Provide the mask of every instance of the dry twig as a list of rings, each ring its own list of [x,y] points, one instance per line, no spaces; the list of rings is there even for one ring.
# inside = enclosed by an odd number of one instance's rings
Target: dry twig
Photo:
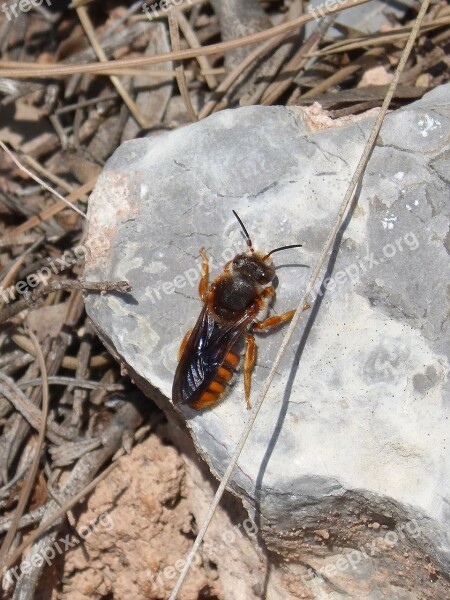
[[[24,299],[16,302],[12,305],[4,309],[0,314],[0,324],[15,316],[25,309],[36,303],[42,297],[56,291],[79,290],[102,293],[112,292],[129,293],[133,290],[127,281],[113,282],[86,282],[82,280],[59,280],[49,282],[46,286],[37,289],[32,292],[25,295]]]
[[[0,551],[0,565],[3,565],[5,557],[8,553],[18,528],[18,526],[29,499],[36,476],[40,460],[44,442],[46,430],[46,425],[49,407],[49,395],[47,377],[47,372],[44,357],[38,341],[33,332],[29,329],[28,334],[34,346],[38,360],[41,373],[43,394],[43,405],[40,423],[39,433],[35,448],[34,458],[27,477],[25,485],[21,491],[19,502],[15,511],[12,523],[3,541]]]

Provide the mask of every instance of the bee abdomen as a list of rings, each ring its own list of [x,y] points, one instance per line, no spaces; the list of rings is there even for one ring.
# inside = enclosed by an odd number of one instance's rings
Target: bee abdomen
[[[215,377],[206,390],[202,392],[198,399],[191,403],[190,406],[196,410],[201,410],[216,404],[222,394],[226,388],[224,384],[230,382],[233,376],[233,370],[236,369],[239,364],[239,356],[229,351],[225,358],[223,365],[219,367]]]

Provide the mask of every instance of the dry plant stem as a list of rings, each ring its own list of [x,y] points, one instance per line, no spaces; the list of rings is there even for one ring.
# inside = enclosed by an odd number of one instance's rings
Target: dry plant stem
[[[175,66],[176,77],[180,93],[183,99],[191,119],[194,122],[199,120],[192,104],[188,90],[183,64]],[[173,7],[169,10],[168,15],[169,29],[172,47],[175,51],[179,51],[181,47],[180,41],[178,19],[177,20],[178,12],[177,7]]]
[[[43,394],[41,423],[33,461],[24,486],[21,491],[18,505],[14,513],[13,521],[5,537],[2,545],[0,549],[0,565],[2,565],[16,534],[19,523],[28,502],[36,476],[43,446],[46,430],[46,423],[48,415],[49,405],[49,393],[45,360],[37,338],[30,329],[28,333],[34,346],[38,360],[41,373]]]
[[[90,396],[90,402],[92,406],[97,407],[104,404],[108,393],[103,386],[115,384],[116,379],[116,375],[113,369],[110,368],[103,374],[98,383],[99,384],[99,388],[93,391]]]
[[[22,393],[14,382],[9,378],[4,377],[2,373],[1,377],[4,384],[5,398],[15,406],[19,407],[22,399],[22,407],[17,410],[10,416],[3,429],[3,433],[0,439],[0,461],[1,477],[4,483],[9,481],[8,473],[11,466],[19,455],[23,455],[24,444],[29,441],[32,428],[29,424],[28,419],[31,418],[34,412],[33,407],[38,410],[42,402],[42,388],[27,388],[26,393]],[[38,363],[35,359],[29,366],[26,371],[28,377],[33,378],[39,376],[39,368]],[[43,340],[41,348],[45,356],[48,357],[51,346],[51,340],[48,338]],[[30,354],[36,352],[29,336],[23,335],[32,351]],[[34,428],[39,430],[40,426],[40,421],[37,422]],[[33,451],[30,447],[29,452]]]
[[[296,53],[300,43],[303,43],[303,34],[298,35],[292,34],[288,37],[284,38],[277,48],[272,52],[266,56],[264,61],[259,61],[259,65],[253,69],[248,83],[244,80],[236,86],[234,90],[230,90],[232,96],[239,96],[239,106],[246,106],[257,104],[266,91],[273,83],[277,81],[286,64],[289,62],[291,57]],[[291,21],[305,13],[303,0],[292,0],[285,15],[284,21]]]
[[[6,569],[15,562],[31,543],[34,543],[23,560],[23,565],[31,565],[24,574],[24,569],[20,569],[21,573],[14,591],[13,600],[32,600],[36,598],[35,591],[40,576],[45,567],[45,561],[36,561],[36,556],[45,556],[47,549],[52,547],[56,540],[57,536],[62,524],[62,509],[58,501],[53,499],[47,503],[43,519],[48,524],[45,531],[41,531],[41,527],[31,533],[26,539],[13,553],[11,557],[7,557],[5,563]],[[71,502],[64,507],[66,516],[70,522],[69,512],[71,507]],[[52,521],[53,528],[49,532],[50,521]],[[52,518],[56,509],[57,519]],[[109,470],[108,468],[101,476],[108,474]],[[101,478],[96,478],[95,483],[97,484]],[[36,537],[36,532],[40,533]],[[111,467],[115,467],[114,463]],[[70,482],[66,485],[70,486]],[[91,486],[87,486],[86,490]],[[82,498],[77,498],[78,501]]]
[[[359,49],[364,49],[374,46],[389,45],[401,42],[409,37],[412,30],[413,26],[409,26],[382,33],[368,34],[364,36],[357,38],[335,42],[315,52],[310,52],[305,56],[309,57],[333,55],[339,53],[344,53]],[[450,24],[450,17],[443,17],[424,24],[421,28],[422,35],[427,32]]]
[[[100,381],[95,381],[73,378],[65,376],[50,376],[48,379],[48,385],[69,386],[91,390],[101,389],[107,393],[123,391],[126,387],[122,384],[118,383],[104,383]],[[21,388],[33,387],[42,385],[42,378],[34,379],[18,383],[18,387]]]
[[[105,70],[99,71],[98,74],[109,77],[114,75],[121,76],[142,76],[144,75],[150,77],[160,78],[164,80],[170,80],[176,77],[176,72],[173,70],[169,70],[165,71],[134,68],[126,68],[122,69],[118,68],[105,68]]]
[[[16,383],[9,377],[0,372],[0,392],[31,426],[38,431],[42,429],[43,414],[38,407],[33,404],[30,399],[25,396],[19,387],[26,387]],[[55,444],[61,444],[63,440],[69,440],[73,439],[73,435],[62,426],[50,422],[46,424],[47,430],[47,436],[50,441]],[[39,385],[43,384],[42,378],[39,378]],[[36,352],[34,344],[30,342],[33,346],[34,352]],[[32,387],[29,383],[28,387]]]
[[[199,119],[204,119],[217,109],[217,106],[221,98],[229,89],[242,73],[246,69],[254,63],[254,61],[277,46],[282,41],[283,37],[279,36],[266,42],[266,43],[258,47],[244,58],[240,64],[236,66],[215,90],[213,99],[208,101],[199,114]]]
[[[189,22],[181,11],[177,9],[175,14],[177,19],[178,25],[188,43],[191,48],[200,48],[201,46],[196,35]],[[200,67],[201,73],[205,74],[205,78],[206,83],[210,89],[215,89],[218,85],[216,77],[212,74],[206,74],[207,73],[211,72],[212,68],[209,59],[203,56],[197,57],[197,61]]]
[[[66,208],[66,203],[65,201],[61,201],[45,209],[38,215],[32,217],[11,231],[8,237],[14,239],[15,236],[20,235],[39,225],[44,221],[56,215]],[[97,177],[92,179],[68,195],[66,201],[73,201],[79,200],[82,198],[92,190],[97,181]],[[86,218],[85,214],[82,213],[83,217]]]
[[[85,214],[79,209],[50,186],[24,166],[17,158],[7,147],[0,139],[0,146],[8,155],[18,167],[19,169],[23,171],[28,175],[35,181],[45,189],[54,195],[62,202],[80,215],[84,218],[86,218]]]
[[[210,55],[218,54],[244,46],[259,43],[280,35],[286,36],[296,29],[315,19],[313,14],[308,13],[296,19],[238,39],[209,45],[204,47],[182,50],[175,52],[165,53],[154,56],[109,61],[100,65],[96,64],[70,65],[55,65],[51,67],[40,67],[33,63],[0,61],[0,77],[22,78],[61,77],[78,73],[96,73],[100,70],[104,72],[105,68],[127,68],[144,67],[149,65],[172,61],[178,61]],[[349,8],[367,3],[370,0],[348,0],[344,3],[336,3],[329,8],[323,8],[323,16],[340,12]]]
[[[0,370],[4,369],[5,373],[9,369],[14,370],[12,369],[19,370],[23,365],[23,361],[27,364],[33,360],[33,358],[31,355],[27,355],[18,350],[10,352],[4,353],[0,358]]]
[[[55,114],[61,115],[69,112],[73,112],[80,108],[84,108],[103,103],[105,103],[112,100],[116,100],[117,96],[115,92],[110,94],[106,94],[104,97],[99,96],[81,101],[77,97],[77,102],[72,104],[67,104],[55,110]]]
[[[110,36],[125,23],[129,18],[131,16],[142,8],[142,2],[143,1],[139,0],[133,3],[130,7],[126,9],[125,13],[119,18],[114,21],[112,26],[107,29],[102,35],[100,39],[102,41]],[[83,4],[80,2],[75,2],[77,8]]]
[[[72,193],[74,188],[70,184],[60,177],[52,173],[31,156],[24,155],[20,157],[23,162],[27,163],[30,167],[44,176],[55,185],[57,185],[63,189],[68,193]]]
[[[185,12],[190,11],[193,7],[201,5],[206,4],[208,0],[189,0],[189,2],[185,1],[177,6],[178,10]],[[152,20],[150,21],[166,18],[167,14],[167,10],[159,10],[153,11],[152,9],[152,14],[151,19],[147,16],[142,16],[136,17],[140,20],[147,19]]]
[[[34,524],[41,520],[42,517],[45,510],[45,505],[44,505],[30,512],[26,515],[22,517],[18,525],[18,529],[22,529],[29,526]],[[8,517],[2,517],[0,520],[0,534],[6,532],[10,527],[12,523],[12,518]]]
[[[31,234],[32,235],[28,235],[24,234],[17,237],[14,241],[9,239],[5,237],[0,239],[0,249],[13,247],[17,245],[22,246],[20,245],[26,246],[32,244],[35,240],[35,236]]]
[[[126,281],[114,282],[87,282],[79,280],[59,280],[50,282],[46,287],[42,287],[29,294],[22,300],[18,301],[4,309],[0,314],[0,324],[11,318],[32,305],[38,300],[44,296],[56,291],[75,290],[80,290],[94,292],[104,293],[113,291],[117,291],[121,293],[131,293],[131,286]]]
[[[298,93],[289,100],[288,104],[295,104],[300,98],[304,99],[317,96],[327,91],[335,85],[339,85],[342,81],[346,81],[352,74],[360,70],[362,66],[355,64],[353,64],[342,68],[325,79],[303,94]]]
[[[31,245],[23,251],[23,252],[20,256],[13,260],[13,264],[10,271],[5,276],[1,282],[0,286],[3,290],[8,288],[12,283],[19,271],[15,270],[16,265],[22,265],[25,257],[31,255],[36,249],[40,247],[42,243],[47,239],[45,235],[31,241]],[[20,245],[16,240],[16,243],[8,244],[12,247],[15,245]],[[14,270],[14,278],[10,277],[10,273]],[[25,245],[30,242],[25,241]],[[0,301],[0,305],[4,302]],[[6,244],[8,241],[6,239]]]
[[[303,314],[303,307],[308,301],[318,278],[323,270],[338,233],[341,228],[353,199],[356,188],[363,175],[399,80],[400,76],[403,71],[429,5],[430,0],[423,0],[421,7],[385,98],[374,126],[369,137],[341,205],[334,224],[329,234],[313,272],[309,280],[304,294],[289,325],[262,391],[247,422],[241,435],[235,451],[221,481],[213,500],[182,570],[170,596],[168,600],[176,600],[177,596],[224,492],[226,488],[259,412],[268,392],[284,355],[290,343],[291,338]],[[314,302],[311,297],[310,304]]]
[[[80,343],[80,345],[77,357],[78,363],[75,375],[77,379],[83,380],[87,378],[89,371],[89,365],[92,352],[92,345],[95,334],[91,323],[88,319],[85,324],[85,331]],[[87,400],[88,396],[86,390],[79,387],[74,390],[73,408],[72,410],[71,425],[76,426],[82,423],[83,407],[83,403]],[[66,390],[66,393],[70,392],[74,388],[70,387]]]
[[[66,314],[64,320],[59,329],[59,333],[52,339],[48,337],[43,340],[43,350],[45,349],[47,372],[50,375],[56,375],[60,368],[72,340],[72,335],[71,333],[79,320],[84,309],[82,293],[80,290],[76,289],[71,291],[66,306]],[[29,426],[22,417],[20,418],[14,438],[11,442],[7,458],[7,466],[11,465],[18,455],[25,440],[29,435]],[[41,403],[42,395],[42,389],[39,387],[31,390],[29,393],[30,400],[37,406]],[[35,352],[32,346],[31,353]],[[28,336],[24,338],[28,341]]]
[[[301,69],[304,69],[309,59],[305,58],[304,54],[318,47],[323,36],[336,19],[336,15],[332,15],[321,20],[315,29],[296,54],[287,64],[280,74],[281,78],[285,76],[284,80],[271,84],[262,97],[261,104],[269,106],[275,103],[278,99],[290,86],[293,80],[298,74]]]
[[[373,48],[349,65],[345,66],[322,81],[306,92],[298,96],[295,100],[316,96],[328,90],[332,87],[344,81],[354,73],[361,69],[364,64],[369,58],[373,59],[383,54],[384,50],[381,48]]]
[[[100,62],[108,62],[107,56],[100,45],[96,37],[95,31],[90,20],[86,7],[77,7],[76,10],[81,23],[88,38]],[[121,82],[117,76],[113,75],[109,77],[114,86],[140,127],[144,129],[148,127],[147,121],[144,117],[135,103],[131,98]]]
[[[25,254],[23,254],[12,266],[4,278],[0,285],[0,292],[6,290],[14,281],[17,274],[20,270],[25,260]],[[4,300],[0,297],[0,309],[4,304]]]
[[[81,144],[80,135],[80,129],[84,120],[84,112],[81,108],[77,108],[74,115],[73,120],[73,131],[72,136],[74,148],[80,149]],[[79,93],[78,98],[81,100],[85,100],[91,77],[87,75],[83,75],[79,84]]]
[[[64,129],[58,116],[52,113],[49,117],[50,122],[52,125],[59,140],[60,145],[62,150],[65,151],[68,149],[68,138],[66,133]]]
[[[33,356],[33,348],[27,337],[19,334],[13,334],[10,339],[20,348]],[[110,366],[112,358],[108,355],[98,355],[92,357],[89,366],[90,369],[104,368],[105,367]],[[77,357],[65,355],[64,356],[61,363],[61,367],[70,370],[76,371],[78,361]]]

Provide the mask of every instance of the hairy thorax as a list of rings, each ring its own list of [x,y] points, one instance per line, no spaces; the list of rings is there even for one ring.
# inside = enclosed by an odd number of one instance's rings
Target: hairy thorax
[[[255,305],[260,292],[260,287],[252,278],[242,274],[226,274],[221,277],[211,286],[212,298],[212,310],[221,320],[228,321],[236,321]]]

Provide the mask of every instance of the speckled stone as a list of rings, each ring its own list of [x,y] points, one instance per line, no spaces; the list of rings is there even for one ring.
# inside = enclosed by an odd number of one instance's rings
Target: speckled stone
[[[408,522],[419,523],[414,535],[406,536],[405,547],[423,552],[442,569],[447,569],[450,552],[449,383],[448,259],[450,128],[450,85],[446,85],[387,117],[365,176],[356,207],[331,258],[325,294],[316,289],[317,301],[289,348],[233,476],[231,486],[253,516],[258,507],[260,530],[270,548],[286,556],[339,552],[372,539],[374,529],[356,527],[355,520],[374,518],[397,532]],[[200,262],[198,248],[203,245],[214,261],[211,276],[216,277],[224,263],[245,244],[231,209],[236,209],[251,233],[255,247],[266,250],[288,243],[302,243],[304,248],[274,255],[278,278],[275,311],[280,313],[297,305],[333,221],[373,123],[371,116],[321,129],[308,111],[278,107],[250,107],[220,112],[199,123],[150,139],[138,139],[123,144],[108,161],[89,202],[87,279],[128,280],[133,287],[132,297],[87,295],[86,308],[105,344],[127,367],[134,380],[171,415],[170,398],[178,347],[186,329],[194,324],[201,307],[197,291]],[[218,477],[224,472],[248,415],[243,397],[243,377],[238,375],[227,397],[214,410],[197,413],[187,408],[183,414],[198,451]],[[259,353],[253,379],[252,399],[258,396],[283,336],[283,329],[258,337]],[[313,536],[314,529],[332,531],[333,546],[324,548]],[[287,533],[296,532],[296,544]],[[349,527],[356,537],[349,542]]]

